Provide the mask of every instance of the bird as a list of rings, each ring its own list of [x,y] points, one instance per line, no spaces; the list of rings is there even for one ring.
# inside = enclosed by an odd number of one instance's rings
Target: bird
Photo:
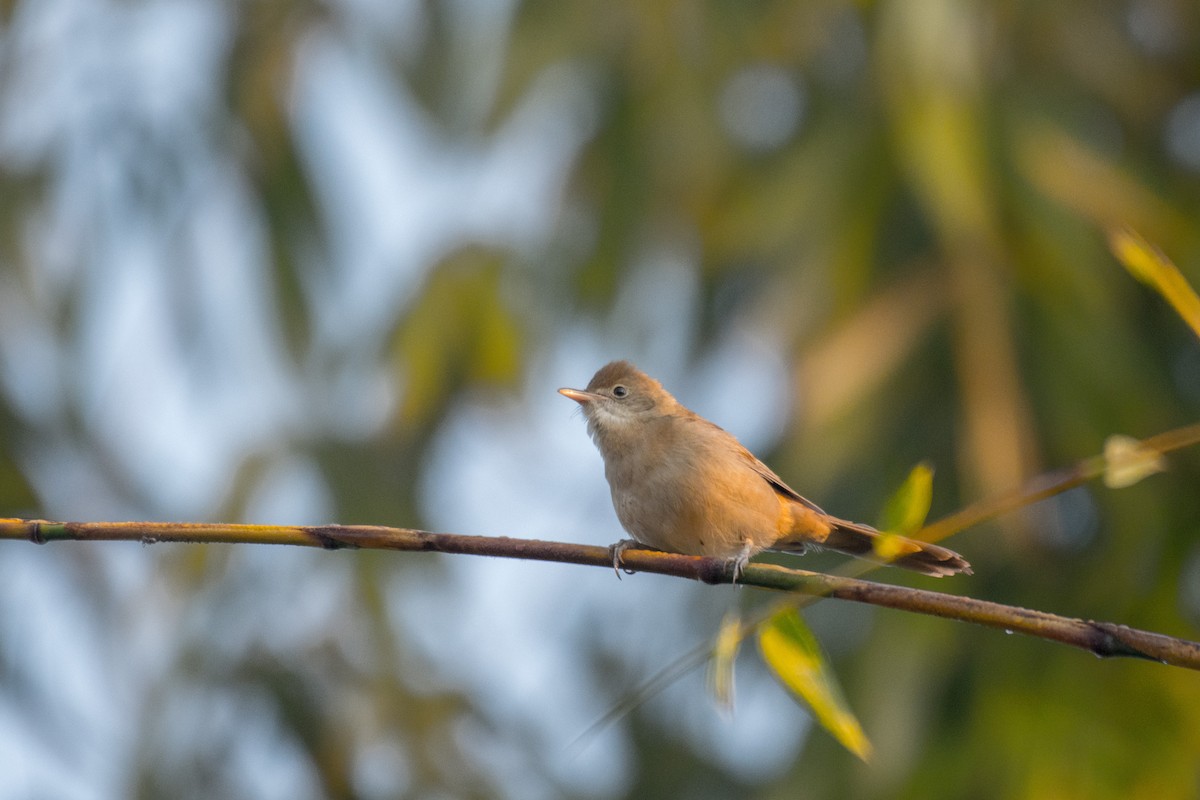
[[[641,546],[672,553],[710,557],[730,562],[735,583],[752,557],[765,550],[798,553],[814,549],[827,549],[901,567],[934,577],[972,573],[969,563],[960,554],[941,546],[881,532],[871,526],[835,517],[795,491],[730,433],[680,404],[660,383],[624,359],[600,367],[584,389],[562,388],[557,391],[581,406],[589,434],[601,454],[617,518],[632,539],[622,539],[610,547],[614,568],[620,568],[622,554],[631,547]],[[889,540],[884,548],[876,548],[884,536]]]

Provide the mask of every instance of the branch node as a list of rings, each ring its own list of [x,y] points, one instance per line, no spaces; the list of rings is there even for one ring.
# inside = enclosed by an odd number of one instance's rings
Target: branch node
[[[1162,663],[1166,662],[1143,651],[1131,644],[1121,635],[1122,629],[1127,630],[1127,626],[1089,620],[1086,624],[1101,637],[1091,649],[1099,658],[1117,656],[1133,657]]]
[[[319,543],[322,548],[326,550],[337,550],[347,548],[354,548],[354,545],[343,541],[330,533],[330,530],[339,526],[325,526],[309,528],[308,531]]]
[[[712,585],[731,583],[734,577],[735,563],[733,559],[720,559],[709,557],[701,559],[697,577],[705,583]]]

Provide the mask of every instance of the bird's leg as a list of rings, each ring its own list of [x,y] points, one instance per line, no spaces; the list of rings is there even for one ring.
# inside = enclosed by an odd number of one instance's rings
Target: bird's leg
[[[623,553],[627,550],[641,545],[637,540],[625,538],[609,546],[609,550],[612,560],[613,567],[619,580],[622,577],[620,572]]]
[[[753,543],[748,539],[743,541],[743,547],[738,554],[730,559],[733,573],[732,579],[732,583],[736,584],[755,551]]]

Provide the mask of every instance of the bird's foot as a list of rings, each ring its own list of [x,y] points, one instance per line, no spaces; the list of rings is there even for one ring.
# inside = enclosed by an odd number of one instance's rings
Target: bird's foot
[[[621,576],[622,559],[624,552],[632,548],[641,546],[639,542],[633,539],[623,539],[609,546],[609,554],[611,555],[613,567],[619,580]]]
[[[743,543],[741,551],[735,556],[729,559],[729,561],[732,571],[732,578],[731,583],[736,584],[743,573],[751,558],[755,551],[753,544],[748,540]]]

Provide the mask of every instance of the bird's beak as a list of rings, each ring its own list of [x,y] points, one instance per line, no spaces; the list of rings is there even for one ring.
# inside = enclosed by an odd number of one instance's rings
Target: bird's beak
[[[585,406],[594,400],[599,399],[601,396],[594,393],[576,389],[568,388],[561,388],[557,391],[564,396],[577,402],[582,406]]]

